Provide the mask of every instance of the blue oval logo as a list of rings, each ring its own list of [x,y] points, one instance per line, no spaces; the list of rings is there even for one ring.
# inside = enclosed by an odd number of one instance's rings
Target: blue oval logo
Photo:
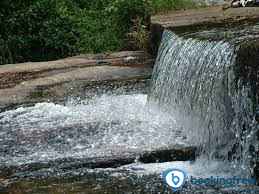
[[[174,191],[177,191],[182,188],[183,185],[185,184],[186,178],[187,177],[185,172],[181,170],[177,169],[170,169],[166,171],[163,174],[163,178],[166,183],[169,187],[171,189]]]

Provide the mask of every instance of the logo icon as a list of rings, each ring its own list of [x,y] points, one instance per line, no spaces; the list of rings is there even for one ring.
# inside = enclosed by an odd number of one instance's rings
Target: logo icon
[[[169,187],[171,189],[174,191],[177,191],[185,184],[186,178],[187,177],[185,172],[181,170],[177,169],[170,169],[166,171],[163,174],[163,178],[166,183]]]

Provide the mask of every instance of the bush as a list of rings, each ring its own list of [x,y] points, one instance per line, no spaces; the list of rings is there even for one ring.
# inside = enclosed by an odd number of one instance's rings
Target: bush
[[[150,11],[157,11],[167,9],[176,9],[193,6],[192,0],[99,0],[95,1],[83,0],[1,0],[0,3],[0,64],[21,62],[28,61],[38,61],[51,60],[88,52],[96,53],[97,52],[112,51],[120,49],[127,40],[127,45],[133,45],[133,49],[144,48],[147,43],[149,30]]]
[[[196,8],[198,6],[198,2],[200,1],[194,0],[150,0],[152,5],[152,11],[156,13],[157,12],[163,12],[173,10],[178,10],[185,9]]]
[[[76,43],[78,36],[77,30],[78,28],[78,12],[79,10],[74,2],[69,0],[38,0],[34,1],[26,1],[17,5],[12,3],[9,6],[9,12],[5,13],[5,17],[1,21],[1,26],[3,26],[1,34],[1,47],[7,48],[9,52],[2,56],[8,55],[8,61],[12,63],[15,62],[20,62],[28,60],[34,61],[35,60],[48,60],[75,54],[76,50]]]
[[[94,10],[102,10],[109,4],[111,0],[74,0],[79,6],[81,9]]]
[[[133,24],[131,28],[130,27],[129,37],[130,43],[132,48],[134,49],[138,49],[147,50],[149,46],[150,38],[150,33],[148,29],[147,31],[147,26],[143,25],[143,21],[142,23],[143,18],[138,18],[135,20],[133,20]]]
[[[78,40],[76,45],[77,49],[77,53],[84,53],[88,52],[93,53],[108,51],[112,51],[116,50],[119,46],[120,42],[120,36],[118,36],[118,33],[116,27],[117,27],[115,23],[114,23],[109,19],[109,15],[104,11],[95,11],[91,10],[84,13],[84,14],[80,19],[80,28],[78,29],[79,37],[80,37]]]
[[[150,10],[150,1],[146,0],[115,0],[109,5],[108,9],[110,13],[113,17],[120,25],[130,27],[134,20],[138,18],[143,18],[143,20],[149,20],[151,8]]]

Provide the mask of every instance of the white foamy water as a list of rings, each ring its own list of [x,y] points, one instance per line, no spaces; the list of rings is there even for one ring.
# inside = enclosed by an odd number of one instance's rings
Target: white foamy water
[[[180,133],[181,130],[172,116],[158,111],[146,108],[146,95],[141,94],[135,95],[123,95],[119,96],[113,95],[98,97],[78,103],[71,101],[65,105],[60,105],[52,103],[39,103],[32,107],[26,107],[20,108],[6,112],[0,114],[0,141],[1,149],[0,162],[5,165],[12,165],[29,163],[34,162],[46,162],[60,158],[78,158],[100,156],[109,156],[118,153],[130,152],[136,150],[157,148],[174,144],[179,144],[184,142]]]
[[[189,178],[192,176],[197,177],[204,178],[209,176],[213,176],[217,177],[218,176],[223,178],[228,177],[237,176],[237,175],[231,165],[231,163],[229,163],[221,161],[210,161],[202,159],[199,159],[194,162],[186,161],[179,161],[160,163],[156,163],[144,164],[138,163],[127,165],[119,168],[122,169],[127,169],[136,174],[142,176],[142,175],[155,174],[161,174],[167,170],[174,168],[184,170]]]
[[[255,151],[258,143],[255,134],[258,130],[258,123],[255,118],[255,109],[256,103],[252,99],[253,94],[251,86],[243,81],[239,71],[243,71],[243,69],[238,70],[238,58],[237,54],[240,48],[238,45],[224,41],[211,41],[180,37],[171,31],[165,30],[162,39],[153,73],[151,85],[151,91],[149,94],[149,105],[152,107],[157,107],[171,113],[183,127],[183,133],[189,135],[198,146],[200,154],[210,160],[220,159],[219,160],[233,161],[234,165],[238,164],[237,170],[249,177],[252,172],[250,168],[256,159]]]

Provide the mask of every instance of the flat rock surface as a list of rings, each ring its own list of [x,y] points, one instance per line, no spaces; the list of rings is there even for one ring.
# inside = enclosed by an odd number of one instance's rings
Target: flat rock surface
[[[90,172],[84,169],[81,169],[81,173],[70,172],[66,173],[58,171],[55,173],[59,173],[59,176],[54,176],[48,171],[42,172],[37,175],[38,179],[36,179],[30,174],[25,178],[20,180],[20,182],[7,185],[0,189],[0,193],[89,193],[93,194],[114,193],[161,193],[172,194],[173,192],[166,184],[162,178],[163,170],[151,174],[143,173],[142,175],[141,166],[136,168],[139,172],[133,172],[123,169],[104,171],[103,170]],[[188,176],[186,182],[179,192],[182,193],[220,193],[224,194],[235,193],[258,193],[259,191],[258,187],[252,186],[244,186],[240,185],[228,188],[224,185],[198,185],[200,184],[193,185],[190,181],[190,176],[188,172]],[[50,175],[46,177],[45,173]]]
[[[49,161],[46,163],[32,163],[24,164],[20,166],[1,166],[0,171],[0,178],[12,175],[14,173],[28,171],[32,171],[39,170],[45,168],[51,167],[53,168],[57,167],[61,169],[75,169],[84,167],[85,168],[95,169],[96,168],[114,168],[133,163],[137,161],[139,162],[146,163],[166,162],[173,161],[187,161],[194,160],[195,158],[196,147],[187,145],[172,145],[167,147],[163,147],[151,150],[136,150],[132,152],[124,153],[117,153],[113,156],[85,158],[72,158],[58,159],[54,161]]]
[[[142,79],[149,79],[152,74],[152,68],[154,64],[154,60],[149,55],[142,51],[123,51],[123,52],[103,54],[89,54],[72,57],[55,61],[43,62],[32,62],[17,64],[9,64],[0,66],[0,110],[10,105],[15,104],[27,103],[33,101],[33,102],[37,101],[36,94],[43,92],[51,87],[58,86],[54,89],[63,91],[69,89],[68,83],[84,82],[85,83],[108,81]]]
[[[154,24],[160,24],[165,28],[170,28],[186,26],[195,25],[205,23],[220,23],[226,21],[230,22],[231,21],[238,21],[248,19],[254,19],[259,18],[259,7],[249,7],[231,8],[224,10],[220,7],[212,7],[208,8],[196,9],[184,11],[178,11],[166,14],[159,15],[155,15],[151,17],[151,22]]]
[[[153,67],[154,61],[149,54],[143,51],[124,51],[115,53],[91,54],[88,54],[72,57],[67,58],[54,61],[40,62],[30,62],[15,64],[8,64],[0,66],[0,89],[10,88],[15,86],[25,81],[32,80],[36,78],[41,78],[55,75],[89,67],[102,66],[109,66],[132,67]]]
[[[123,51],[115,53],[91,54],[86,54],[67,58],[54,61],[40,62],[30,62],[15,64],[8,64],[0,66],[0,75],[6,73],[18,73],[39,72],[50,71],[57,70],[73,68],[82,68],[91,66],[110,65],[133,66],[143,65],[145,64],[150,65],[150,56],[143,51]]]

